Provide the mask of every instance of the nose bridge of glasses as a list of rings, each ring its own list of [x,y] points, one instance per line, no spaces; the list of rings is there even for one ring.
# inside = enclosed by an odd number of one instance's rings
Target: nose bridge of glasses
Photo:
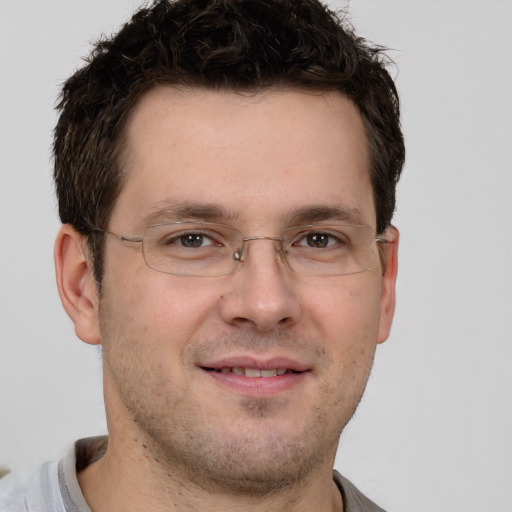
[[[241,262],[245,261],[246,256],[247,252],[247,242],[260,241],[266,240],[267,241],[275,242],[275,244],[280,260],[284,261],[283,237],[278,237],[266,236],[260,235],[262,236],[252,236],[243,238],[241,247],[233,255],[233,257],[236,261]]]

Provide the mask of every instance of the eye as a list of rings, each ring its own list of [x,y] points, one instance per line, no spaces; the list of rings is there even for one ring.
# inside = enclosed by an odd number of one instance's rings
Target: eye
[[[174,241],[185,247],[190,248],[196,248],[214,245],[212,238],[202,233],[188,233],[178,236]]]
[[[199,232],[183,232],[179,233],[170,233],[161,239],[160,245],[168,247],[173,246],[181,247],[189,249],[202,248],[218,245],[212,236]]]
[[[305,246],[313,248],[321,249],[338,245],[344,243],[339,237],[327,232],[310,232],[305,234],[294,243],[294,245],[299,246]]]

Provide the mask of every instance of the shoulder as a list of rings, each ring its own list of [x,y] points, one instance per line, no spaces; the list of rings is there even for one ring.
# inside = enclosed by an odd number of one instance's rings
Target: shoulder
[[[344,507],[345,512],[386,512],[364,495],[348,480],[342,476],[336,471],[334,471],[334,479],[343,497]]]
[[[26,481],[21,480],[14,475],[10,474],[0,480],[0,512],[44,512],[51,510],[54,512],[65,512],[59,488],[58,471],[57,462],[45,464],[39,468],[35,474]]]

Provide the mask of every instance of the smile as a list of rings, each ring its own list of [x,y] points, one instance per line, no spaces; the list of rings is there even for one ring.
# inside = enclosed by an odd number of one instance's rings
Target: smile
[[[280,376],[287,374],[300,373],[294,370],[284,368],[266,369],[247,368],[241,367],[223,367],[219,369],[211,368],[204,368],[208,371],[210,371],[227,374],[231,373],[237,375],[253,378],[257,378],[259,377],[266,378]]]
[[[240,395],[251,397],[271,397],[296,388],[309,381],[309,377],[312,373],[311,365],[284,357],[277,357],[265,360],[256,360],[250,357],[227,357],[219,361],[204,363],[199,366],[203,373],[223,388]]]

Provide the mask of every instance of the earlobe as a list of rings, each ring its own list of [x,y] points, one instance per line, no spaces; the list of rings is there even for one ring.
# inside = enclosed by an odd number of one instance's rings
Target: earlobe
[[[385,231],[385,238],[389,241],[383,247],[385,254],[385,265],[382,280],[382,285],[380,305],[380,311],[379,330],[377,342],[382,343],[388,338],[391,328],[396,302],[396,282],[398,266],[398,255],[399,233],[395,227],[391,226]]]
[[[68,224],[64,224],[60,229],[55,242],[54,255],[57,285],[62,305],[74,324],[77,336],[83,341],[90,344],[97,344],[101,343],[98,320],[98,302],[97,287],[92,273],[91,262],[87,254],[87,249],[85,237]]]

